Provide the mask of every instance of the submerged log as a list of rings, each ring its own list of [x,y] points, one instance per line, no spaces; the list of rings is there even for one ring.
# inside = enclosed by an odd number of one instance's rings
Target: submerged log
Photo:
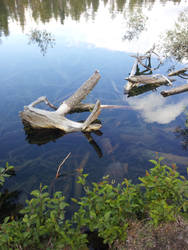
[[[163,91],[162,90],[161,95],[163,95],[163,97],[167,97],[168,96],[177,94],[182,93],[188,91],[188,84],[184,84],[184,85],[177,87],[167,91]]]
[[[96,71],[73,95],[65,101],[57,108],[48,101],[46,97],[43,96],[38,98],[37,100],[33,102],[29,105],[24,107],[24,111],[20,112],[20,115],[23,122],[28,123],[32,128],[39,129],[43,128],[52,129],[60,129],[66,133],[80,131],[89,132],[87,131],[98,130],[102,125],[93,123],[97,118],[100,113],[100,102],[98,99],[95,105],[92,112],[86,120],[85,122],[76,122],[68,119],[64,116],[68,113],[73,109],[87,96],[97,83],[100,78],[100,75],[98,71]],[[56,111],[50,111],[37,108],[35,106],[41,102],[45,102],[49,106]]]

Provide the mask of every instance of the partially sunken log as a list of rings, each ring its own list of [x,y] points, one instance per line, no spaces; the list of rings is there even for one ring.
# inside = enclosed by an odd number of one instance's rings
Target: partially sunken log
[[[168,76],[174,76],[178,75],[183,74],[187,71],[188,71],[188,67],[185,67],[185,68],[174,71],[169,73]]]
[[[166,91],[162,91],[161,94],[162,95],[164,96],[162,97],[167,97],[168,96],[177,94],[182,93],[188,91],[188,84],[186,84],[181,86],[180,86],[176,88],[174,88],[170,90]]]
[[[66,133],[80,131],[89,132],[93,130],[97,130],[102,126],[99,124],[93,123],[97,118],[100,113],[100,101],[98,100],[94,106],[92,113],[88,117],[85,122],[76,122],[65,118],[65,115],[75,109],[75,108],[90,92],[95,86],[100,78],[100,74],[97,70],[73,95],[65,101],[57,108],[48,101],[46,97],[43,96],[38,98],[37,100],[33,102],[29,105],[24,107],[24,111],[20,112],[21,117],[23,122],[28,124],[30,126],[35,129],[41,129],[45,128],[50,129],[60,129]],[[36,108],[35,106],[41,102],[45,102],[49,106],[56,111],[50,111]]]
[[[135,85],[133,86],[137,86],[141,84],[152,85],[160,86],[161,85],[172,85],[171,82],[176,80],[174,79],[170,79],[164,76],[159,75],[161,76],[156,75],[152,76],[138,75],[140,76],[132,76],[128,78],[125,79],[127,80],[133,84]]]

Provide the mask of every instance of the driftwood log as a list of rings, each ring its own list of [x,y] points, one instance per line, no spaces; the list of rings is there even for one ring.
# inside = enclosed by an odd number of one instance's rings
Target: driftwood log
[[[137,87],[141,84],[153,84],[157,87],[161,85],[166,84],[171,85],[171,81],[164,76],[163,75],[157,76],[158,75],[152,76],[146,76],[146,74],[152,74],[153,71],[160,67],[160,66],[162,62],[158,55],[154,50],[155,50],[155,45],[149,50],[142,56],[138,54],[133,56],[132,57],[136,58],[130,74],[128,78],[124,79],[128,81],[124,88],[124,93],[128,93],[127,94],[132,90],[130,89]],[[157,56],[160,62],[159,63],[157,67],[153,68],[151,66],[151,58],[152,54],[156,54],[154,55]],[[143,68],[144,66],[145,70],[141,72],[140,73],[139,67],[139,63]]]
[[[169,73],[168,76],[174,76],[178,75],[183,74],[187,71],[188,71],[188,67],[187,67],[180,69]]]
[[[165,91],[163,91],[162,90],[161,95],[163,95],[163,97],[167,97],[168,96],[177,94],[182,93],[188,91],[188,84],[184,84],[184,85],[174,88],[172,88],[171,90]]]
[[[158,75],[148,76],[144,75],[141,75],[137,76],[132,76],[128,78],[125,79],[127,80],[133,84],[135,85],[133,86],[137,86],[141,84],[152,85],[160,86],[161,85],[172,85],[171,82],[174,81],[175,81],[175,79],[171,79],[166,77],[162,75]]]
[[[21,120],[22,118],[23,123],[27,123],[30,126],[35,129],[45,129],[43,128],[52,129],[59,129],[65,132],[65,133],[74,132],[78,131],[89,132],[93,130],[98,130],[101,126],[101,124],[93,123],[97,118],[100,113],[100,102],[101,101],[97,100],[96,104],[91,106],[92,112],[88,117],[85,122],[76,122],[66,118],[65,115],[76,109],[82,110],[83,106],[85,110],[85,104],[80,104],[82,100],[86,97],[95,86],[100,78],[100,75],[98,71],[96,71],[71,97],[66,100],[57,108],[47,100],[47,98],[43,96],[38,98],[37,100],[33,102],[29,105],[24,107],[24,111],[20,112]],[[55,110],[56,111],[50,111],[34,107],[41,102],[43,102]]]

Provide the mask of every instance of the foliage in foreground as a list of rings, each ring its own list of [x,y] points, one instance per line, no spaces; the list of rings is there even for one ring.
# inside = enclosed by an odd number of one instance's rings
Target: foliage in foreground
[[[65,219],[65,209],[68,205],[65,201],[65,199],[61,192],[56,192],[51,199],[47,191],[47,187],[40,185],[40,190],[35,190],[31,193],[33,198],[27,201],[27,206],[21,212],[23,216],[20,220],[13,220],[6,218],[0,229],[0,243],[1,249],[79,249],[87,249],[87,236],[84,232],[86,229],[92,232],[97,231],[99,236],[103,238],[105,243],[111,246],[118,241],[119,243],[126,242],[128,230],[133,221],[146,221],[150,227],[155,228],[161,224],[176,220],[177,216],[187,215],[188,209],[188,180],[177,172],[175,166],[171,167],[161,164],[162,157],[157,161],[153,160],[151,161],[155,166],[150,171],[146,171],[146,176],[138,178],[141,183],[135,185],[126,179],[120,184],[116,185],[112,182],[109,182],[107,177],[104,177],[102,182],[98,183],[92,183],[92,187],[86,184],[87,174],[82,174],[77,181],[83,185],[86,195],[79,200],[71,199],[78,204],[78,209],[73,215],[71,219]]]

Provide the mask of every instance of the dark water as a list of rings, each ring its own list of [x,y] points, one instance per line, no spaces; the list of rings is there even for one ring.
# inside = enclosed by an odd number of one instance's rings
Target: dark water
[[[65,195],[80,196],[81,188],[76,182],[78,174],[77,169],[82,167],[85,173],[89,173],[88,181],[100,181],[103,176],[108,174],[117,181],[121,181],[125,177],[134,181],[153,165],[148,160],[154,158],[157,152],[164,157],[169,164],[176,162],[182,174],[185,174],[188,163],[188,157],[186,149],[182,145],[183,136],[178,137],[175,131],[178,126],[185,128],[185,118],[184,110],[188,103],[187,93],[164,99],[160,94],[161,89],[169,87],[162,87],[156,92],[151,91],[141,95],[127,98],[124,94],[125,77],[129,75],[135,59],[130,56],[138,51],[143,52],[149,50],[161,31],[173,26],[173,21],[187,5],[186,1],[70,1],[15,1],[6,1],[0,0],[0,7],[0,118],[0,163],[3,167],[7,161],[15,167],[15,175],[7,183],[8,189],[21,191],[20,197],[25,198],[33,188],[39,188],[39,183],[48,184],[50,192],[62,190]],[[99,118],[102,124],[101,133],[86,135],[79,133],[75,133],[63,135],[59,132],[49,133],[43,132],[26,134],[18,113],[27,105],[39,97],[45,95],[53,103],[57,105],[72,94],[97,68],[100,72],[101,78],[98,84],[84,102],[95,103],[98,98],[104,104],[126,105],[125,109],[114,109],[102,110]],[[146,23],[131,41],[124,40],[124,33],[128,26],[126,22],[138,12],[147,17]],[[174,63],[177,68],[181,66],[178,62],[168,60],[155,72],[165,74]],[[71,155],[61,170],[62,176],[56,180],[55,175],[59,164],[70,151]],[[89,113],[68,115],[72,119],[77,121],[86,119]],[[32,37],[38,34],[42,39],[37,40]],[[179,79],[177,84],[182,84],[184,80]],[[153,64],[157,65],[157,60],[153,58]]]

